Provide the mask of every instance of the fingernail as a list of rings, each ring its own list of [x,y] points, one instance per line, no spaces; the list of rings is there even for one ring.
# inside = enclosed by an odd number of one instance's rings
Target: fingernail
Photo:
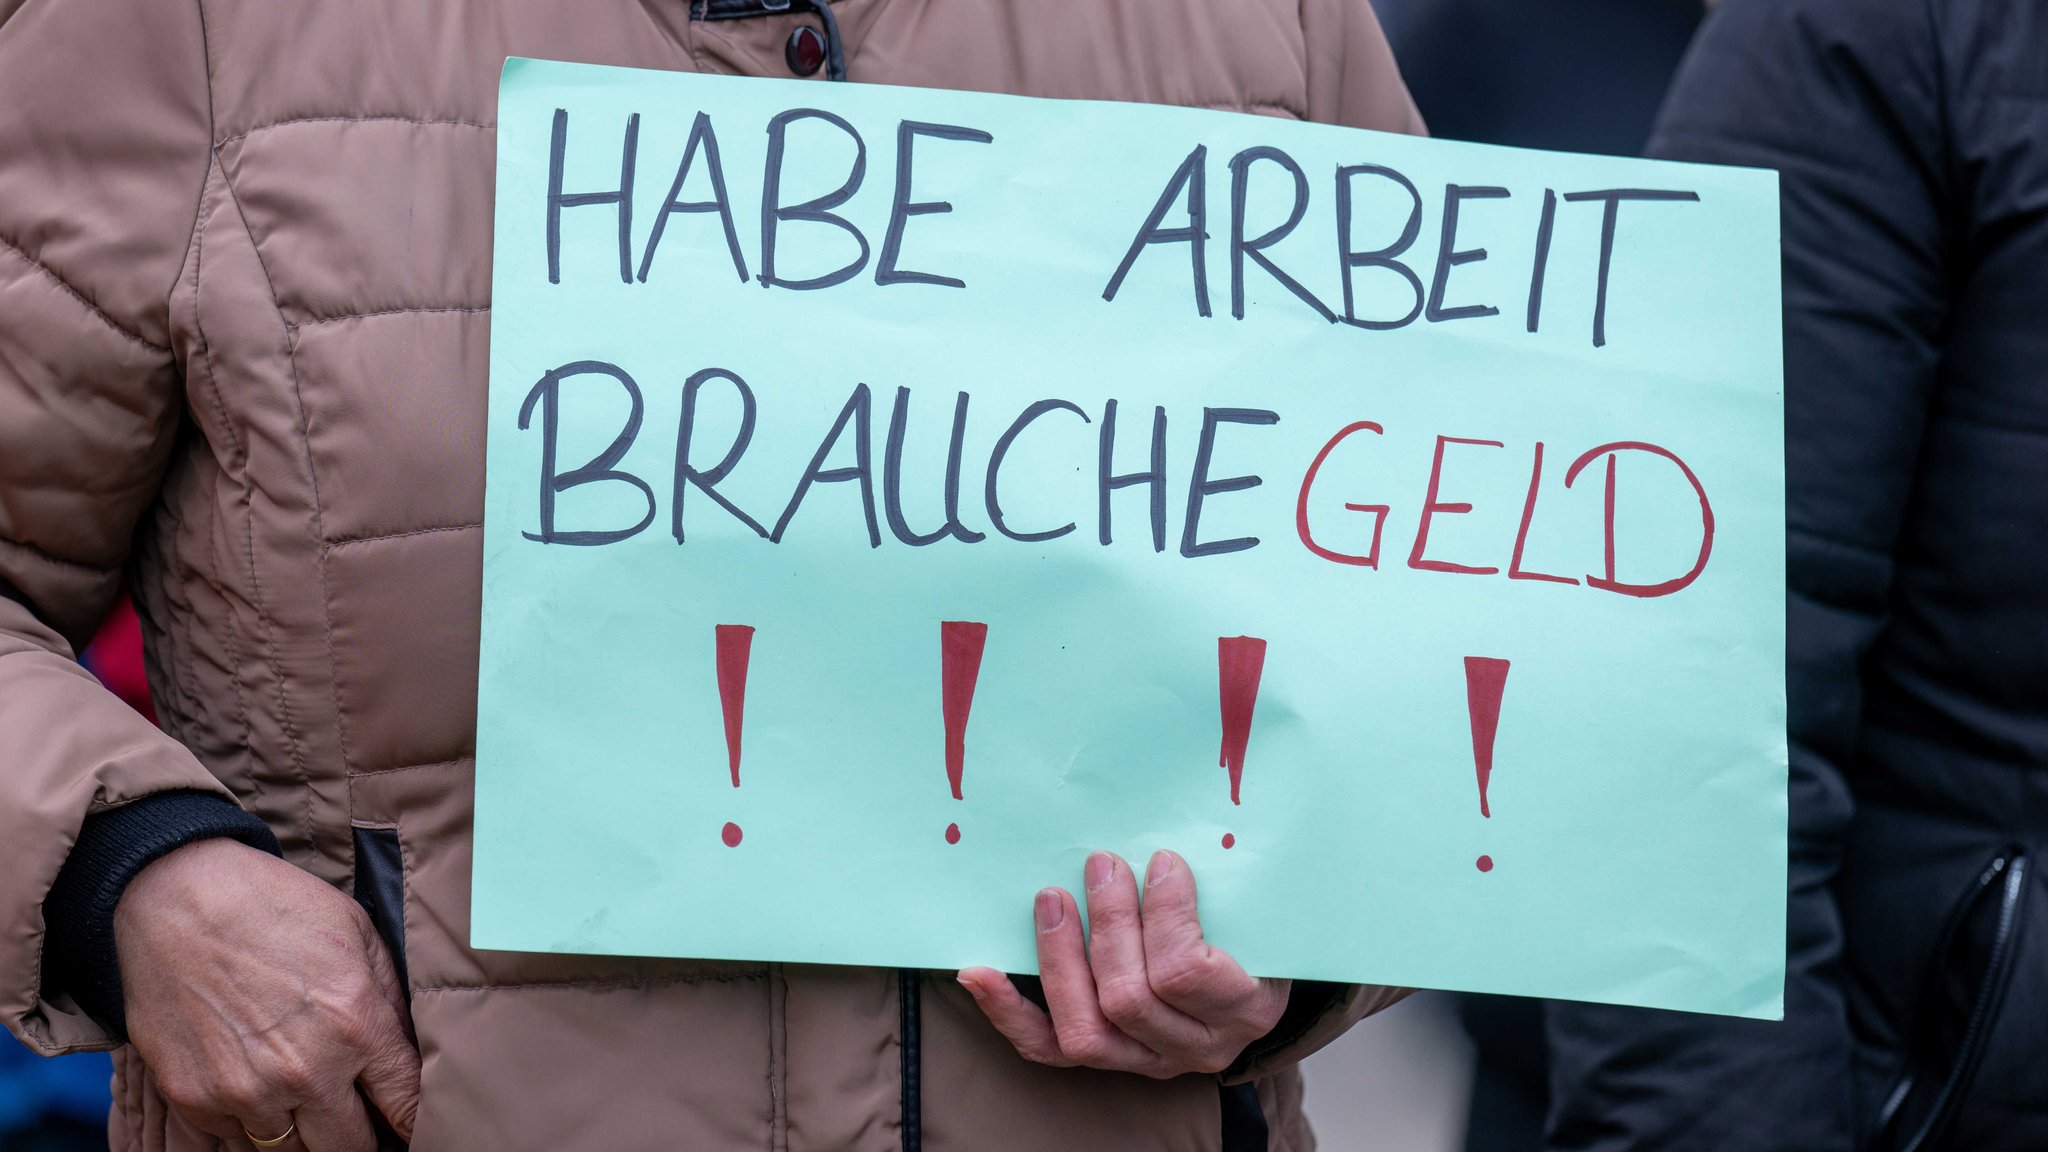
[[[1179,858],[1173,852],[1162,850],[1152,856],[1148,865],[1146,884],[1148,888],[1170,876],[1179,864]]]
[[[1087,891],[1092,894],[1112,880],[1116,874],[1116,858],[1109,852],[1095,852],[1088,857],[1084,870],[1084,878]]]
[[[1059,928],[1064,919],[1064,902],[1058,889],[1049,888],[1043,890],[1038,894],[1035,904],[1035,917],[1037,929],[1041,932],[1049,932]]]
[[[975,1000],[979,1001],[984,997],[984,992],[978,983],[969,980],[963,976],[956,976],[956,980],[962,987],[966,989]]]

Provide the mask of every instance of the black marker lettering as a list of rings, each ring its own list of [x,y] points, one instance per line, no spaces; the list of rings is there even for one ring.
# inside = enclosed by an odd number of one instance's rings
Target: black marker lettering
[[[876,284],[921,283],[965,288],[964,280],[923,272],[899,270],[897,264],[908,217],[952,212],[952,205],[946,201],[912,202],[911,196],[913,144],[917,135],[946,140],[992,143],[993,138],[989,133],[971,128],[903,120],[898,126],[895,186],[890,218],[876,273]]]
[[[997,441],[991,454],[986,473],[984,497],[991,523],[1002,535],[1014,540],[1032,542],[1054,539],[1073,531],[1076,526],[1073,521],[1053,530],[1033,532],[1017,532],[1008,527],[999,503],[998,484],[1000,468],[1013,443],[1029,425],[1045,414],[1057,410],[1072,412],[1088,424],[1091,419],[1076,405],[1066,400],[1041,400],[1027,407]]]
[[[1310,201],[1306,174],[1289,155],[1277,148],[1261,146],[1240,151],[1231,161],[1232,184],[1231,281],[1232,316],[1238,319],[1244,318],[1244,266],[1247,255],[1290,292],[1307,304],[1327,321],[1334,323],[1338,317],[1310,291],[1274,263],[1263,250],[1284,238],[1301,222]],[[1293,177],[1294,189],[1293,200],[1285,221],[1251,240],[1245,239],[1245,217],[1248,197],[1249,171],[1253,164],[1262,160],[1280,165]]]
[[[1412,322],[1421,314],[1424,304],[1424,288],[1416,273],[1396,258],[1411,246],[1419,234],[1422,206],[1420,195],[1414,184],[1398,171],[1379,165],[1339,166],[1336,176],[1336,208],[1343,305],[1342,319],[1346,324],[1374,330],[1398,329]],[[1352,178],[1364,175],[1380,176],[1392,180],[1407,192],[1411,199],[1411,209],[1401,233],[1393,243],[1381,249],[1362,252],[1352,250]],[[1354,301],[1353,270],[1361,267],[1380,267],[1392,270],[1408,282],[1414,292],[1414,305],[1398,321],[1363,320],[1356,315]]]
[[[829,211],[847,202],[857,193],[865,174],[866,148],[859,134],[846,120],[823,110],[798,108],[778,114],[769,123],[761,209],[761,269],[759,280],[764,287],[780,287],[801,290],[823,289],[846,281],[859,274],[869,259],[870,249],[866,237],[850,221]],[[800,204],[785,206],[780,203],[782,168],[789,125],[803,119],[819,119],[843,131],[855,144],[855,158],[848,176],[838,189]],[[783,280],[776,273],[778,224],[793,220],[829,224],[851,235],[859,246],[858,258],[831,273],[802,280]]]
[[[616,209],[621,280],[629,285],[634,280],[631,253],[631,213],[640,114],[634,113],[628,117],[622,150],[620,186],[617,190],[600,192],[564,193],[563,188],[565,169],[568,114],[566,109],[557,107],[553,117],[546,224],[546,242],[550,283],[560,283],[561,213],[563,208],[608,204],[614,205]]]
[[[539,487],[539,533],[523,532],[524,538],[547,544],[599,546],[630,538],[646,528],[653,520],[657,504],[651,488],[643,479],[615,468],[636,439],[644,413],[643,395],[634,380],[619,367],[599,361],[577,361],[544,374],[527,395],[519,413],[518,428],[527,430],[537,402],[542,411],[542,457]],[[560,429],[560,395],[563,381],[586,373],[611,377],[625,388],[631,404],[629,416],[621,432],[605,450],[587,464],[566,473],[557,472],[557,446]],[[582,485],[606,481],[624,482],[638,489],[646,499],[648,509],[642,519],[630,529],[559,531],[556,525],[556,495]]]
[[[910,528],[902,508],[902,465],[910,391],[907,387],[898,387],[885,442],[883,482],[884,513],[892,534],[903,543],[914,546],[928,545],[949,535],[968,544],[984,540],[984,534],[964,527],[959,517],[960,479],[966,422],[970,398],[964,391],[957,394],[949,442],[944,489],[945,523],[930,533],[917,533]]]
[[[1104,301],[1113,301],[1125,278],[1144,249],[1150,245],[1164,243],[1189,243],[1194,291],[1199,315],[1207,318],[1211,313],[1206,277],[1205,242],[1208,237],[1206,226],[1206,147],[1198,145],[1179,166],[1151,210],[1102,294]],[[1188,225],[1164,229],[1161,225],[1169,208],[1181,198],[1183,188],[1188,202]]]
[[[1210,495],[1250,489],[1262,484],[1262,477],[1252,475],[1213,480],[1208,477],[1218,425],[1228,423],[1264,426],[1278,424],[1279,414],[1268,410],[1205,408],[1190,485],[1180,551],[1184,557],[1193,558],[1231,553],[1255,547],[1260,541],[1258,537],[1241,537],[1206,543],[1199,543],[1199,523],[1205,498]]]
[[[1117,422],[1117,400],[1111,399],[1106,402],[1099,438],[1098,474],[1099,501],[1098,512],[1098,536],[1100,544],[1106,546],[1112,543],[1111,520],[1111,493],[1117,489],[1142,484],[1150,489],[1150,522],[1154,552],[1163,552],[1165,547],[1166,487],[1166,442],[1167,416],[1164,406],[1155,407],[1150,448],[1150,467],[1146,471],[1119,475],[1112,472]]]
[[[1474,187],[1446,184],[1437,263],[1425,312],[1425,320],[1432,323],[1461,319],[1487,317],[1499,314],[1497,306],[1469,305],[1447,308],[1443,307],[1450,271],[1456,266],[1485,260],[1488,254],[1485,248],[1455,250],[1456,236],[1461,201],[1467,200],[1508,198],[1507,188],[1488,186]]]
[[[1536,240],[1526,314],[1526,330],[1530,333],[1538,332],[1545,278],[1554,225],[1557,197],[1555,190],[1546,188]]]
[[[779,543],[802,502],[814,483],[858,482],[864,508],[866,528],[871,548],[880,546],[871,463],[871,392],[864,382],[856,387],[812,458],[790,500],[769,537],[771,541]],[[855,465],[825,470],[822,464],[850,423],[854,426]]]
[[[675,475],[673,488],[672,533],[678,545],[685,542],[685,497],[689,486],[694,485],[708,497],[763,538],[770,535],[761,524],[716,490],[716,486],[728,476],[749,445],[756,421],[756,400],[749,386],[736,374],[723,369],[707,368],[690,375],[684,386],[675,454]],[[699,470],[690,463],[690,454],[698,395],[703,385],[713,379],[724,379],[736,387],[741,403],[741,423],[732,443],[716,466]]]
[[[749,276],[737,235],[735,221],[731,210],[716,138],[709,115],[700,111],[696,116],[685,150],[663,207],[657,216],[644,250],[637,273],[638,280],[644,283],[671,214],[715,212],[719,215],[731,258],[740,281],[746,282]],[[684,201],[680,199],[684,184],[701,146],[714,199],[707,201]]]
[[[1673,190],[1632,189],[1625,188],[1569,193],[1563,197],[1566,202],[1599,201],[1604,204],[1596,288],[1596,302],[1593,323],[1593,346],[1600,347],[1606,343],[1605,318],[1611,260],[1620,204],[1624,201],[1673,201],[1696,202],[1700,199],[1696,192]]]

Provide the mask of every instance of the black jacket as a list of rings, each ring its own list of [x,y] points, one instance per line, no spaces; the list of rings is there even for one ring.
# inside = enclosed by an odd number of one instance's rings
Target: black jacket
[[[2038,0],[1726,0],[1706,23],[1677,79],[1650,150],[1664,157],[1780,170],[1785,273],[1792,853],[1787,1020],[1769,1024],[1575,1005],[1549,1006],[1551,1148],[1840,1152],[1863,1148],[2048,1149],[2048,889],[2038,874],[2048,842],[2048,4]]]

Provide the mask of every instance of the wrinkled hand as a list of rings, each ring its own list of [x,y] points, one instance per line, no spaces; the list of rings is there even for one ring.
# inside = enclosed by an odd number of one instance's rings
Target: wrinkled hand
[[[1132,869],[1113,853],[1095,852],[1085,867],[1089,938],[1085,946],[1075,899],[1061,888],[1040,891],[1034,909],[1042,981],[1050,1016],[1024,997],[1004,975],[989,968],[966,968],[958,977],[994,1025],[1023,1056],[1038,1063],[1135,1072],[1162,1079],[1189,1073],[1220,1073],[1277,1024],[1288,1002],[1290,982],[1253,978],[1227,954],[1203,941],[1193,873],[1178,854],[1160,851],[1150,861],[1142,907]]]
[[[189,844],[152,863],[130,883],[116,909],[116,936],[130,1037],[167,1100],[196,1126],[240,1149],[251,1147],[244,1133],[266,1139],[296,1128],[282,1148],[315,1152],[372,1152],[377,1144],[364,1097],[409,1141],[419,1093],[420,1057],[410,1037],[406,1004],[390,957],[362,909],[346,896],[294,866],[227,839]]]

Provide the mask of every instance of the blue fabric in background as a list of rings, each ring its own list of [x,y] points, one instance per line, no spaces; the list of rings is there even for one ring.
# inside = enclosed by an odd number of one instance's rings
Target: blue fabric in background
[[[1701,0],[1376,0],[1376,6],[1407,84],[1434,137],[1527,147],[1633,156],[1641,153],[1668,83],[1705,8]]]
[[[102,1052],[47,1059],[38,1057],[11,1037],[0,1037],[0,1146],[8,1146],[10,1136],[27,1131],[50,1119],[66,1119],[89,1124],[104,1124],[110,1108],[111,1059]]]

